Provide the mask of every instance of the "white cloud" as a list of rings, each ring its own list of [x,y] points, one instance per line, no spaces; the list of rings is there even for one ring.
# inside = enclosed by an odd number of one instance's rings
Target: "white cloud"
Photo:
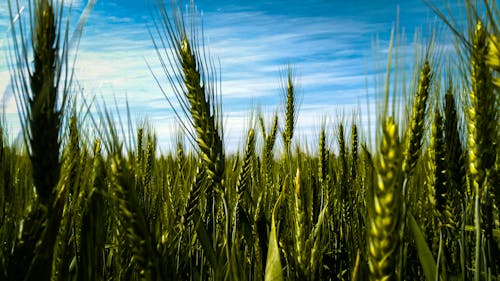
[[[6,91],[8,84],[10,78],[9,71],[5,70],[0,70],[0,100],[2,100],[4,99],[4,95]]]
[[[241,137],[245,135],[252,104],[264,104],[266,112],[273,112],[279,104],[282,91],[279,78],[287,62],[295,65],[299,86],[299,94],[303,97],[297,125],[297,135],[312,136],[311,143],[318,134],[321,119],[343,109],[349,117],[352,108],[365,103],[366,89],[366,74],[372,72],[373,63],[370,50],[371,40],[374,33],[387,27],[352,18],[300,17],[277,16],[254,12],[223,12],[219,13],[205,13],[204,18],[208,47],[217,65],[220,59],[225,120],[226,144],[233,152],[242,142]],[[136,23],[132,18],[98,12],[92,14],[82,36],[75,73],[78,80],[87,95],[103,96],[108,106],[113,106],[115,97],[122,113],[126,96],[134,116],[150,118],[160,138],[166,144],[175,136],[177,129],[175,116],[163,96],[147,66],[146,61],[151,65],[155,74],[159,75],[166,90],[171,94],[145,25]],[[87,2],[80,0],[74,2],[74,6],[83,7]],[[364,114],[361,119],[367,119]]]
[[[355,104],[365,91],[365,69],[360,68],[361,61],[366,60],[365,53],[360,53],[357,58],[343,58],[354,54],[353,45],[359,37],[374,30],[376,26],[356,21],[341,20],[337,21],[324,18],[302,18],[294,19],[264,15],[259,13],[228,13],[221,15],[205,14],[205,33],[211,55],[219,60],[221,64],[222,90],[224,101],[226,144],[233,149],[239,145],[247,127],[252,101],[260,104],[259,100],[266,100],[270,97],[277,103],[268,110],[274,111],[279,105],[279,97],[282,91],[279,76],[286,62],[296,63],[300,88],[308,96],[304,98],[297,129],[307,134],[311,133],[311,120],[316,120],[333,109],[341,106],[328,99],[328,91],[338,99],[348,99]],[[127,30],[119,29],[122,23],[120,19],[113,19],[113,23],[85,35],[80,52],[77,73],[82,83],[106,95],[111,90],[117,95],[123,95],[126,90],[131,104],[146,104],[142,106],[131,106],[137,110],[146,112],[154,121],[159,135],[171,135],[175,130],[164,124],[175,120],[145,64],[143,57],[149,62],[158,76],[163,76],[158,60],[151,51],[151,43],[147,36],[142,35],[145,31],[144,26],[127,24]],[[322,96],[323,100],[333,104],[328,107],[317,107],[313,110],[307,110],[309,103],[309,96]],[[344,88],[347,86],[353,89],[339,90],[326,90],[332,87]],[[235,111],[234,103],[238,103],[239,111]],[[209,24],[210,21],[217,22],[216,26]],[[153,98],[155,102],[146,102]],[[159,137],[165,140],[170,137]]]

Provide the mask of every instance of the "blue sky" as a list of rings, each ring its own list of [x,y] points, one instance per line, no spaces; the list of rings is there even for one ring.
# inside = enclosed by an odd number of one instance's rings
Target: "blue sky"
[[[388,43],[391,29],[395,22],[399,6],[400,26],[407,30],[408,44],[410,50],[414,29],[427,29],[429,20],[436,18],[420,0],[344,1],[323,0],[263,1],[224,0],[220,1],[199,0],[195,3],[202,14],[205,36],[211,56],[220,62],[222,85],[223,109],[225,116],[225,141],[229,150],[233,151],[244,142],[241,138],[248,127],[248,119],[252,110],[258,106],[269,115],[279,109],[282,92],[280,76],[288,64],[294,65],[301,102],[298,121],[297,139],[313,143],[318,133],[322,120],[327,120],[327,127],[333,128],[338,117],[344,114],[344,120],[350,121],[352,112],[358,110],[358,123],[366,127],[368,117],[374,119],[366,110],[366,96],[374,93],[372,77],[374,73],[385,73],[377,65],[385,66]],[[125,98],[129,103],[133,118],[139,120],[147,118],[158,133],[162,151],[172,148],[169,141],[176,136],[178,126],[173,112],[156,84],[147,64],[151,66],[155,74],[164,77],[149,34],[147,26],[152,24],[151,12],[156,1],[118,0],[98,0],[87,22],[82,37],[76,65],[76,75],[86,97],[96,96],[111,106],[116,98],[119,109],[124,112]],[[15,102],[9,93],[6,56],[8,43],[5,39],[9,19],[6,1],[0,1],[0,60],[0,105],[4,105],[8,121],[14,135],[19,130]],[[87,0],[73,1],[72,23],[76,22]],[[373,43],[375,38],[379,38],[379,48],[374,48]],[[414,54],[408,53],[409,61]],[[168,85],[165,78],[163,85]]]

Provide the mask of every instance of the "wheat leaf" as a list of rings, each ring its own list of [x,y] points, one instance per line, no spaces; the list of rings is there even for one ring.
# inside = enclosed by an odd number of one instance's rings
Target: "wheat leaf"
[[[283,280],[283,270],[280,259],[280,251],[279,249],[275,223],[277,211],[283,199],[285,193],[285,189],[283,189],[273,209],[271,231],[269,239],[269,245],[267,258],[266,262],[265,277],[265,281],[278,281]]]
[[[436,263],[433,256],[431,251],[425,240],[425,238],[419,227],[412,214],[408,213],[408,217],[410,224],[410,229],[416,243],[419,259],[425,274],[426,280],[430,281],[431,280],[435,280],[436,274]]]

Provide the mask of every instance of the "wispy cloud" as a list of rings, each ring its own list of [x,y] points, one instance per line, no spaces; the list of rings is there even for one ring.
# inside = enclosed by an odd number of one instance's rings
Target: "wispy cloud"
[[[331,16],[325,12],[318,14],[280,13],[249,6],[235,6],[227,3],[219,9],[210,9],[203,13],[205,42],[221,73],[224,110],[228,144],[234,150],[247,128],[247,116],[255,105],[263,105],[265,110],[273,112],[280,104],[281,87],[279,78],[288,63],[295,67],[302,102],[298,127],[301,134],[310,135],[318,126],[318,120],[343,106],[346,113],[365,102],[367,74],[374,74],[372,40],[379,33],[382,47],[387,42],[392,20],[370,18],[368,12],[343,16],[336,14]],[[87,95],[101,96],[111,105],[115,97],[122,108],[127,97],[134,116],[148,116],[167,147],[176,125],[167,125],[176,120],[146,64],[149,64],[170,95],[170,91],[154,49],[146,24],[151,21],[147,15],[118,12],[121,8],[117,3],[110,1],[97,6],[90,18],[82,36],[75,72],[76,77]],[[395,14],[391,7],[373,11],[384,15]],[[5,73],[0,67],[0,91],[2,94],[2,80]],[[84,6],[86,2],[79,0],[74,5]],[[0,21],[0,33],[5,22]]]

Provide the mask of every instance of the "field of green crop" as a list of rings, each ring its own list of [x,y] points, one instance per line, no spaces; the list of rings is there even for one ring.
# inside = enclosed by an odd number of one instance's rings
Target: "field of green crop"
[[[293,72],[284,78],[284,111],[269,120],[260,114],[254,116],[246,137],[244,150],[230,155],[225,153],[219,92],[213,65],[200,46],[201,35],[193,17],[163,9],[155,17],[155,45],[166,75],[155,77],[159,84],[174,91],[182,106],[176,110],[184,123],[186,141],[179,137],[176,151],[158,153],[155,130],[146,124],[127,134],[110,110],[103,107],[91,114],[86,114],[94,104],[80,100],[73,92],[71,62],[68,58],[68,40],[60,6],[49,0],[32,0],[31,29],[15,24],[13,31],[13,49],[10,54],[11,72],[22,121],[23,143],[13,142],[7,135],[5,118],[0,123],[0,280],[459,280],[500,280],[500,147],[499,143],[500,39],[499,10],[494,0],[474,5],[466,1],[468,30],[457,30],[449,17],[441,16],[448,24],[446,32],[456,32],[457,64],[445,65],[435,44],[431,41],[416,64],[414,83],[408,82],[407,99],[392,98],[401,95],[387,82],[385,93],[377,102],[376,137],[372,140],[362,139],[364,129],[355,122],[340,122],[333,127],[326,122],[318,132],[316,151],[307,150],[294,139],[298,109]],[[16,13],[15,0],[9,0],[12,20]],[[34,49],[32,57],[27,54],[28,45]]]

